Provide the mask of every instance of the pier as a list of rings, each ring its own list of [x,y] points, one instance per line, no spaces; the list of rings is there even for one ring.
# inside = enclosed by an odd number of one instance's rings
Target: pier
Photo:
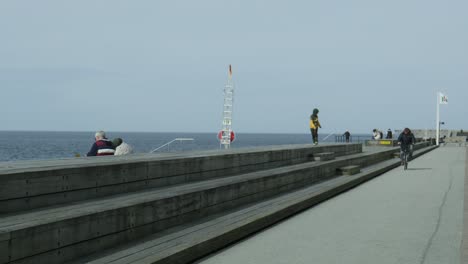
[[[0,163],[0,263],[189,263],[205,257],[280,222],[280,226],[343,199],[346,203],[330,210],[335,213],[326,220],[325,214],[313,221],[326,221],[328,225],[308,227],[298,225],[292,228],[306,236],[315,232],[329,244],[345,242],[338,233],[323,237],[320,232],[347,229],[349,237],[358,236],[362,227],[367,226],[377,235],[381,232],[383,241],[386,234],[398,234],[392,219],[405,220],[396,214],[406,198],[402,193],[408,195],[407,206],[416,204],[416,198],[426,193],[427,203],[434,201],[435,208],[440,208],[440,192],[446,191],[445,177],[453,178],[453,191],[460,185],[459,169],[464,170],[464,148],[438,148],[422,141],[415,146],[415,160],[410,163],[410,170],[403,175],[397,157],[398,147],[366,147],[361,144],[294,145],[171,154],[151,154],[120,157],[86,158],[43,161]],[[391,215],[382,230],[372,228],[373,216],[383,217],[385,212]],[[431,181],[425,181],[433,192],[419,184],[426,173],[432,174]],[[295,244],[294,237],[282,237],[284,247]],[[407,222],[409,228],[418,221],[415,217]],[[387,195],[399,196],[394,205]],[[414,228],[433,225],[433,220],[429,221]],[[422,193],[414,192],[414,197],[410,197],[411,188],[416,188]],[[380,200],[385,200],[389,208],[381,207]],[[350,243],[359,248],[354,242],[365,237],[356,237]],[[345,198],[357,192],[357,198]],[[375,177],[379,179],[359,186]],[[449,165],[451,174],[447,176],[446,171]],[[361,188],[371,193],[362,193]],[[428,205],[427,212],[434,208]],[[382,240],[374,246],[382,245]]]

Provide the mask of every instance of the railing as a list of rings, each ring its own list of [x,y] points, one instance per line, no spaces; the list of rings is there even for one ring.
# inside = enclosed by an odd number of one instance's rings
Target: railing
[[[363,143],[367,140],[371,140],[373,138],[370,136],[350,136],[349,141],[349,142],[358,143]],[[341,143],[346,142],[346,137],[343,135],[336,135],[335,138],[335,142],[339,142]]]
[[[151,151],[150,152],[150,153],[154,153],[154,152],[159,150],[167,146],[169,151],[169,148],[170,144],[171,144],[176,141],[182,142],[183,141],[192,141],[195,139],[191,138],[176,138],[156,148]]]

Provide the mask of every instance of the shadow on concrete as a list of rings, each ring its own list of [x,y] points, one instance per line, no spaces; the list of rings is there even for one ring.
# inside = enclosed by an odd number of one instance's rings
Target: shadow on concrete
[[[409,168],[406,170],[432,170],[432,168]]]

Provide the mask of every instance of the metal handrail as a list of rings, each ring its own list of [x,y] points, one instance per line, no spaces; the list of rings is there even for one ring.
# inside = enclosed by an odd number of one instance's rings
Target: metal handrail
[[[329,135],[322,139],[322,141],[326,141],[329,137],[335,134],[335,132],[330,133]]]
[[[176,141],[192,141],[195,139],[191,138],[176,138],[158,147],[151,151],[149,152],[152,153],[164,147],[168,146],[172,143]]]

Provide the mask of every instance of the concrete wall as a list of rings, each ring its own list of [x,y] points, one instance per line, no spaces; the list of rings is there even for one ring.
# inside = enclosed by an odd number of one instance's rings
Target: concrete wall
[[[467,140],[467,136],[456,136],[452,137],[444,139],[444,142],[447,143],[465,143]]]

